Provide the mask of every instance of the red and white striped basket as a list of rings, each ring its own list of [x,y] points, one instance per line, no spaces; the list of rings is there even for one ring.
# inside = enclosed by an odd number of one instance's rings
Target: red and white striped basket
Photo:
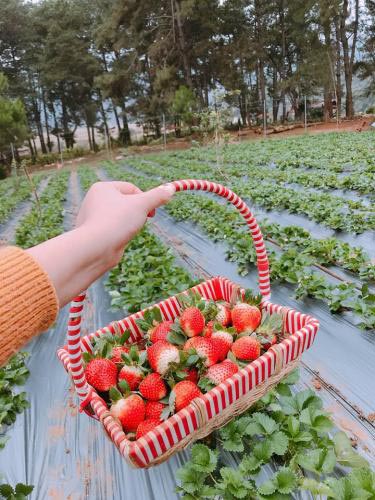
[[[135,319],[143,318],[145,310],[138,312],[105,327],[81,339],[81,318],[86,293],[84,292],[74,299],[71,305],[68,327],[68,343],[56,353],[72,379],[80,401],[80,408],[91,417],[99,420],[110,437],[126,460],[135,467],[144,468],[161,463],[177,451],[185,448],[188,444],[204,437],[247,409],[280,381],[283,377],[297,366],[302,353],[312,345],[319,327],[318,321],[310,316],[270,302],[270,284],[268,258],[260,229],[254,217],[244,201],[229,189],[219,184],[203,180],[180,180],[171,183],[177,191],[196,190],[209,191],[225,198],[237,208],[247,223],[256,249],[260,291],[263,297],[261,307],[270,313],[283,313],[285,329],[288,333],[282,342],[271,347],[267,352],[232,376],[156,427],[143,437],[135,441],[128,440],[119,423],[111,416],[107,404],[86,381],[82,357],[82,352],[92,352],[91,340],[104,334],[122,333],[128,328],[131,332],[129,343],[140,341],[142,336]],[[217,277],[200,284],[192,289],[207,299],[230,301],[234,293],[244,295],[244,290],[226,278]],[[180,313],[181,307],[177,296],[173,296],[157,304],[165,320],[174,320]]]

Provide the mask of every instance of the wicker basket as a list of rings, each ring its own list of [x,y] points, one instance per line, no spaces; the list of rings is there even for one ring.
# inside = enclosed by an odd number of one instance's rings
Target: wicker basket
[[[255,219],[247,206],[237,195],[227,188],[213,182],[198,180],[184,180],[171,183],[177,191],[192,190],[210,191],[230,201],[240,212],[248,226],[256,248],[260,291],[263,297],[261,307],[270,313],[283,313],[285,330],[289,333],[282,342],[271,347],[267,352],[225,381],[159,425],[143,437],[135,441],[128,440],[120,425],[111,415],[105,402],[86,381],[82,359],[82,352],[92,352],[91,339],[109,333],[121,333],[128,329],[132,332],[129,343],[139,341],[142,336],[135,321],[144,315],[145,310],[141,311],[109,325],[81,339],[80,328],[85,292],[78,296],[71,304],[68,328],[68,343],[56,353],[71,376],[81,403],[79,408],[91,417],[100,421],[108,434],[128,463],[141,468],[153,466],[166,460],[173,454],[195,441],[204,437],[247,409],[273,387],[287,374],[297,366],[302,353],[312,345],[319,326],[318,321],[312,317],[288,308],[271,303],[268,259],[261,232]],[[200,284],[192,289],[207,299],[231,301],[235,292],[243,296],[244,290],[225,278],[217,277]],[[173,320],[180,314],[180,307],[178,296],[173,296],[157,304],[165,320]]]

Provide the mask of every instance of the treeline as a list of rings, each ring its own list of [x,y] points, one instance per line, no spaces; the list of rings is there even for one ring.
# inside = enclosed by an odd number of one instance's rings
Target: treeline
[[[333,116],[333,103],[337,102],[337,110],[345,109],[345,116],[351,118],[354,113],[352,83],[355,72],[362,78],[371,78],[369,92],[374,91],[375,54],[375,0],[259,0],[46,0],[32,3],[20,0],[0,0],[0,71],[7,77],[8,86],[3,83],[2,98],[18,99],[25,106],[28,134],[13,139],[16,145],[27,139],[32,156],[37,154],[34,137],[38,137],[43,154],[51,151],[54,143],[60,151],[62,139],[68,148],[73,146],[75,132],[78,126],[86,125],[90,148],[96,149],[95,130],[100,130],[107,139],[110,135],[109,115],[114,117],[118,141],[124,145],[130,144],[129,119],[137,119],[149,124],[160,134],[160,114],[185,113],[186,107],[201,110],[212,104],[212,92],[219,88],[230,92],[228,99],[239,111],[242,125],[249,125],[252,116],[261,113],[265,99],[270,103],[274,120],[286,121],[288,101],[297,118],[301,116],[304,95],[323,95],[325,120]]]

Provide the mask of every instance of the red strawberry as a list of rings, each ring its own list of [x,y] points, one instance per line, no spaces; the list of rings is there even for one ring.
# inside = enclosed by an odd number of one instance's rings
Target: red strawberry
[[[201,311],[196,307],[189,307],[183,311],[180,317],[180,325],[182,329],[188,337],[193,337],[201,334],[205,325],[205,320],[203,315]]]
[[[123,353],[125,354],[129,352],[129,348],[124,346],[116,346],[112,348],[112,353],[111,351],[110,359],[115,363],[122,363],[123,361],[121,355]]]
[[[227,305],[220,303],[216,303],[216,305],[218,309],[218,313],[216,314],[215,321],[219,323],[225,327],[231,324],[231,311],[229,307],[229,305]]]
[[[136,390],[143,378],[143,373],[140,367],[134,366],[124,365],[121,369],[118,376],[118,381],[125,380],[128,384],[131,391]]]
[[[173,321],[163,321],[163,322],[159,324],[149,331],[149,338],[152,344],[160,340],[167,340],[167,336],[171,329],[172,324],[173,326]]]
[[[139,424],[144,420],[145,416],[145,404],[141,397],[135,394],[131,394],[131,395],[125,398],[121,398],[112,404],[110,411],[113,417],[119,420],[125,432],[135,432]]]
[[[214,365],[209,368],[204,376],[216,385],[220,384],[222,382],[233,375],[233,374],[237,373],[239,369],[236,363],[235,363],[230,360],[226,360],[222,362]]]
[[[142,421],[137,428],[136,437],[136,439],[138,439],[146,434],[150,431],[154,429],[158,424],[159,426],[160,421],[156,419],[147,419],[143,421]]]
[[[190,381],[183,380],[185,381],[178,382],[174,387],[173,390],[175,397],[175,408],[176,412],[180,411],[180,410],[188,405],[191,401],[197,397],[201,396],[202,394],[200,390],[196,384]]]
[[[212,339],[208,338],[200,337],[195,337],[188,339],[184,346],[184,350],[187,351],[191,349],[194,349],[200,358],[205,358],[204,365],[208,367],[216,363],[218,359],[218,350]]]
[[[238,339],[233,343],[232,348],[232,352],[238,359],[247,360],[253,360],[257,359],[260,355],[260,342],[254,337],[246,336]]]
[[[146,403],[145,416],[146,419],[156,419],[161,422],[161,414],[164,409],[167,406],[162,403],[158,401],[147,401]]]
[[[218,330],[213,332],[211,339],[215,344],[218,351],[218,361],[224,360],[233,343],[233,337],[230,333],[223,330]]]
[[[96,389],[100,391],[107,391],[113,386],[117,385],[117,368],[115,364],[110,359],[105,359],[95,358],[88,362],[86,366],[85,371],[86,378],[88,383]]]
[[[167,390],[164,381],[158,373],[151,373],[146,376],[139,386],[139,391],[144,398],[151,401],[157,401],[163,398],[167,395]]]
[[[183,380],[193,381],[191,382],[197,383],[198,381],[199,376],[198,375],[198,371],[194,368],[189,369],[187,368],[182,371],[188,372],[187,373],[187,377]]]
[[[167,371],[170,363],[179,363],[179,352],[176,346],[173,345],[166,341],[161,341],[157,342],[148,348],[147,351],[148,360],[152,370],[162,375],[164,375]]]
[[[239,333],[246,331],[250,333],[254,331],[259,325],[261,321],[261,313],[260,309],[256,306],[245,303],[240,303],[235,305],[231,312],[233,325]]]
[[[210,320],[206,325],[203,330],[202,336],[206,338],[210,338],[212,336],[214,325],[214,321]]]

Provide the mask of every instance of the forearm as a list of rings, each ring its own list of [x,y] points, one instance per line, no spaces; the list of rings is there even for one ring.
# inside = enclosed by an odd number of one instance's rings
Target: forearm
[[[82,226],[75,229],[27,250],[27,251],[40,265],[48,275],[55,288],[59,301],[60,307],[64,306],[68,302],[98,278],[112,266],[115,264],[114,257],[112,252],[105,251],[105,244],[102,250],[96,239],[100,238],[93,228]]]

